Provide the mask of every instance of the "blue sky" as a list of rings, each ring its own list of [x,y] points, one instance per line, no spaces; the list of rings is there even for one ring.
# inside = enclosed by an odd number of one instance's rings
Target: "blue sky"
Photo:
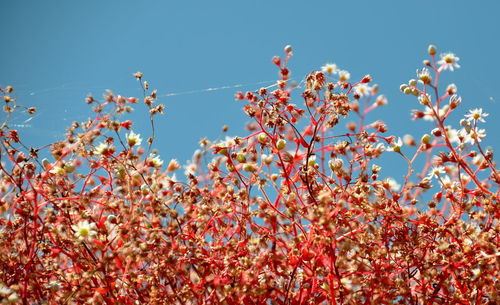
[[[203,136],[212,139],[222,138],[221,126],[230,125],[229,135],[244,135],[243,126],[246,119],[241,110],[242,104],[234,101],[234,93],[238,90],[255,90],[264,85],[260,82],[276,80],[277,71],[271,61],[273,55],[282,55],[283,46],[290,44],[294,47],[294,57],[290,63],[293,78],[298,80],[328,62],[334,62],[343,69],[348,69],[356,80],[369,72],[389,100],[389,105],[374,112],[370,119],[382,119],[389,124],[389,133],[401,136],[410,132],[418,136],[432,129],[430,122],[410,122],[410,110],[419,108],[415,100],[398,92],[399,85],[415,77],[415,71],[427,56],[427,46],[431,43],[438,45],[438,52],[452,51],[459,56],[462,68],[443,77],[443,83],[456,82],[464,102],[451,122],[455,123],[470,108],[481,107],[490,114],[486,127],[489,131],[486,143],[498,148],[500,123],[498,80],[500,45],[500,2],[496,1],[290,1],[122,1],[3,1],[0,26],[3,30],[2,65],[0,76],[0,86],[14,85],[19,103],[37,107],[40,113],[27,123],[24,116],[15,117],[14,124],[30,124],[32,128],[19,128],[27,142],[37,146],[60,139],[66,126],[73,120],[84,120],[91,112],[83,100],[89,92],[100,98],[105,89],[127,96],[142,96],[139,86],[131,74],[141,70],[159,95],[195,91],[161,98],[167,109],[165,115],[157,119],[158,134],[156,147],[164,159],[177,157],[182,163],[189,158]],[[135,115],[138,131],[147,130],[148,121],[143,108],[138,106]],[[244,84],[242,88],[208,91],[203,89]]]

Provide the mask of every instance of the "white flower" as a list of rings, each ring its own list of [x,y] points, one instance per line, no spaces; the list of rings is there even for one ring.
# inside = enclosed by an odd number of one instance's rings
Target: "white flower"
[[[102,141],[94,150],[94,151],[96,154],[105,155],[109,151],[109,147],[106,143],[102,143]]]
[[[152,154],[150,154],[148,158],[149,162],[152,167],[158,168],[162,166],[163,165],[163,161],[161,160],[159,156]]]
[[[185,170],[184,173],[186,176],[193,175],[195,175],[198,168],[196,164],[191,162],[187,164],[184,167]]]
[[[445,170],[443,166],[437,166],[432,168],[429,173],[428,178],[433,178],[431,177],[439,178],[441,174],[445,174]]]
[[[381,106],[386,105],[388,104],[388,100],[384,95],[380,95],[378,96],[377,97],[375,103],[377,106]]]
[[[347,70],[340,70],[338,71],[339,81],[344,82],[348,80],[349,80],[351,75],[350,74]]]
[[[477,142],[481,142],[482,140],[486,135],[486,131],[485,129],[481,129],[475,128],[469,132],[465,138],[465,142],[467,143],[474,144]]]
[[[261,156],[262,161],[267,165],[268,165],[272,164],[274,157],[274,155],[270,154],[269,155],[263,154]]]
[[[488,116],[489,114],[487,113],[483,113],[483,112],[482,108],[475,108],[477,109],[469,110],[469,114],[466,114],[465,116],[469,122],[473,120],[476,121],[485,122],[484,117]]]
[[[455,143],[460,143],[460,140],[458,136],[459,134],[459,132],[455,129],[450,126],[447,126],[445,127],[446,133],[450,142]]]
[[[86,220],[82,221],[80,221],[77,225],[73,225],[71,226],[74,231],[75,236],[80,240],[84,240],[92,237],[98,233],[94,230],[96,229],[96,224],[94,223],[90,223]]]
[[[380,153],[382,153],[387,150],[386,146],[382,143],[379,143],[375,146],[375,150],[379,152]]]
[[[127,142],[129,146],[137,146],[141,145],[142,141],[142,139],[140,136],[140,134],[137,134],[132,131],[125,137],[127,138]]]
[[[433,107],[433,109],[429,107],[426,107],[426,110],[424,111],[424,115],[423,119],[429,121],[433,121],[434,115],[435,117],[434,112],[439,113],[438,114],[441,119],[449,110],[449,105],[444,105],[442,108],[438,109],[437,106]]]
[[[432,80],[432,78],[430,74],[430,71],[426,68],[421,69],[423,70],[417,70],[417,76],[422,83],[426,84],[430,84]]]
[[[329,160],[328,164],[329,164],[330,169],[335,172],[341,169],[343,165],[343,160],[339,158],[336,158]]]
[[[371,87],[366,85],[367,84],[359,84],[354,88],[354,92],[361,97],[362,97],[366,96],[370,94],[372,89]]]
[[[398,192],[401,187],[401,185],[394,179],[390,177],[388,178],[385,179],[385,180],[389,185],[390,189],[394,192]]]
[[[336,74],[337,72],[337,65],[333,63],[328,63],[321,67],[322,72],[323,72],[327,73],[331,75],[332,74]]]
[[[171,159],[167,167],[167,172],[171,172],[176,170],[182,167],[180,165],[179,162],[175,159]]]
[[[452,184],[451,185],[451,180],[449,176],[447,175],[442,176],[444,177],[439,177],[438,180],[442,188],[450,188]]]
[[[438,65],[442,65],[443,69],[445,70],[450,69],[448,70],[454,71],[454,68],[460,68],[460,66],[457,62],[459,61],[459,57],[455,56],[455,54],[451,53],[440,54],[441,60],[437,62]]]
[[[8,287],[3,284],[0,283],[0,296],[4,297],[10,295],[13,291]]]
[[[400,138],[397,139],[399,140],[394,140],[390,143],[390,147],[387,148],[387,151],[400,152],[400,150],[403,145],[402,139]]]

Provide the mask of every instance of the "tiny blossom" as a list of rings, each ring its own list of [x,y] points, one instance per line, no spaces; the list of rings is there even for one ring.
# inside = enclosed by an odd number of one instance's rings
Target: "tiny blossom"
[[[11,294],[12,292],[12,290],[3,284],[0,284],[0,296],[4,296],[3,297]]]
[[[477,142],[481,142],[484,137],[486,137],[486,131],[485,129],[481,129],[475,128],[469,132],[465,138],[465,142],[467,143],[474,144]]]
[[[388,99],[383,95],[379,95],[376,100],[375,103],[377,106],[381,106],[389,104],[388,103]]]
[[[71,226],[74,231],[75,236],[80,240],[84,240],[93,236],[97,234],[98,233],[94,230],[96,229],[96,224],[94,223],[90,223],[86,220],[82,221],[80,221],[77,225],[73,225]]]
[[[427,106],[431,103],[431,97],[427,94],[423,95],[419,95],[418,98],[417,98],[420,104]]]
[[[388,183],[391,190],[395,192],[400,190],[401,186],[394,178],[393,178],[390,177],[385,179],[387,183]]]
[[[167,167],[167,172],[171,172],[176,170],[182,167],[180,166],[179,162],[175,159],[171,159]]]
[[[446,90],[450,96],[451,95],[452,95],[456,93],[457,91],[457,86],[453,83],[448,85]]]
[[[375,150],[376,150],[380,153],[381,153],[387,150],[387,148],[383,143],[379,143],[375,146]]]
[[[417,70],[417,76],[421,82],[425,84],[429,84],[432,80],[432,78],[430,74],[430,71],[426,68],[424,68],[420,70]]]
[[[443,166],[437,166],[432,168],[429,173],[428,178],[433,178],[431,177],[439,178],[441,174],[445,174],[445,170]]]
[[[329,160],[328,164],[329,164],[330,169],[335,172],[336,171],[342,168],[343,164],[343,160],[339,158],[335,158],[330,160]]]
[[[390,143],[390,147],[387,148],[387,151],[400,152],[401,147],[403,146],[403,142],[401,138],[398,138],[398,141],[394,140]]]
[[[482,108],[475,108],[477,109],[469,110],[469,114],[466,114],[465,116],[469,122],[474,120],[475,121],[485,122],[484,117],[486,117],[490,114],[486,113],[483,113],[483,112]]]
[[[433,107],[434,111],[430,107],[426,107],[426,112],[425,110],[423,119],[429,121],[433,121],[434,115],[435,117],[434,112],[438,113],[439,117],[441,118],[448,112],[449,108],[449,106],[447,105],[445,105],[438,110],[437,106]]]
[[[460,66],[457,62],[459,61],[459,57],[455,56],[455,54],[451,53],[440,54],[441,60],[437,62],[438,65],[442,65],[444,68],[444,70],[450,69],[448,70],[454,71],[454,68],[460,68]]]
[[[142,139],[140,136],[140,134],[137,134],[132,131],[127,135],[127,142],[129,146],[137,146],[141,145],[142,141]]]
[[[354,88],[354,92],[361,97],[362,97],[366,96],[370,94],[372,89],[371,87],[364,84],[359,84]]]
[[[195,163],[189,162],[191,163],[186,164],[184,167],[185,170],[184,173],[186,176],[193,175],[195,175],[196,174],[197,166]]]
[[[440,177],[438,178],[439,184],[440,184],[442,188],[450,188],[452,184],[451,181],[450,177],[447,175],[442,176],[444,177]]]
[[[275,155],[269,154],[270,155],[262,154],[261,157],[262,161],[267,165],[269,165],[273,162],[274,156]]]
[[[109,147],[106,143],[102,143],[102,141],[94,150],[96,154],[98,154],[103,155],[107,153],[109,149]]]
[[[478,154],[472,159],[472,163],[477,166],[480,166],[485,160],[485,159],[482,154]]]
[[[350,74],[347,70],[340,70],[338,71],[339,79],[341,82],[345,82],[345,81],[349,80],[351,75]]]
[[[333,63],[328,63],[321,67],[322,72],[324,72],[330,74],[336,74],[337,72],[337,65]]]
[[[148,158],[148,159],[150,163],[153,167],[158,168],[162,166],[163,164],[163,159],[162,161],[158,155],[150,154]]]
[[[451,143],[460,143],[459,134],[458,130],[455,129],[450,126],[446,126],[445,128],[446,132],[448,138]]]

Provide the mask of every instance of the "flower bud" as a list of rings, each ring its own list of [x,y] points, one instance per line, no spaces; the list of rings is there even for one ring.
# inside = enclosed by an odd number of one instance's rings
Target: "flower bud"
[[[439,137],[442,136],[442,131],[438,128],[436,128],[431,131],[431,132],[435,137]]]
[[[246,155],[244,153],[240,152],[241,153],[238,153],[236,157],[237,161],[241,163],[245,163],[246,161]]]
[[[292,46],[290,45],[286,45],[284,49],[284,52],[287,53],[287,54],[292,52]]]
[[[428,134],[424,134],[421,138],[421,143],[424,144],[429,144],[431,140],[431,136]]]
[[[450,101],[449,103],[450,109],[454,109],[460,105],[461,101],[461,97],[460,97],[455,94],[453,94],[450,99]]]
[[[435,55],[437,51],[436,46],[431,44],[431,45],[428,46],[428,51],[429,55],[433,56]]]
[[[412,93],[412,89],[410,87],[406,87],[403,91],[405,95],[406,94],[408,95]]]
[[[267,142],[268,136],[264,133],[263,132],[259,134],[258,137],[258,141],[263,144]]]
[[[272,154],[268,155],[262,154],[261,159],[262,157],[262,161],[267,165],[269,165],[273,162],[274,156]]]
[[[75,168],[75,166],[71,163],[65,163],[64,165],[64,169],[66,173],[70,173],[74,172]]]
[[[410,87],[411,86],[416,86],[417,84],[417,80],[413,79],[410,79],[408,83]]]
[[[456,85],[452,83],[447,86],[446,90],[449,95],[452,95],[456,93],[457,91],[457,87]]]
[[[233,164],[228,162],[226,164],[226,169],[230,172],[234,172],[235,170],[235,168]]]
[[[368,83],[372,81],[372,77],[368,74],[366,75],[365,75],[361,81],[361,83]]]
[[[415,141],[413,136],[408,134],[403,136],[403,141],[405,145],[410,146],[415,146]]]
[[[333,159],[328,162],[330,169],[334,172],[335,172],[341,169],[343,165],[343,160],[339,158],[334,158],[336,159]]]
[[[418,99],[420,103],[421,104],[425,106],[428,106],[430,103],[429,97],[426,95],[420,95],[418,98]]]
[[[408,85],[406,84],[401,84],[400,87],[400,91],[405,92],[405,91],[408,87]]]
[[[253,172],[257,170],[257,166],[253,163],[245,163],[243,166],[243,170],[247,172]]]
[[[278,150],[283,150],[286,146],[286,141],[284,139],[280,139],[276,142],[276,146]]]

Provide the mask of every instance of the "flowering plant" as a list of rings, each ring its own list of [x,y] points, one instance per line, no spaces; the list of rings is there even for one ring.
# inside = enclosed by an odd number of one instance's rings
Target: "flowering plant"
[[[281,75],[275,86],[235,95],[252,121],[248,126],[249,134],[220,142],[200,141],[201,148],[186,167],[186,179],[177,179],[175,174],[181,167],[175,159],[166,165],[152,146],[155,138],[154,116],[165,111],[141,73],[134,74],[142,85],[144,103],[148,107],[153,135],[147,139],[148,148],[142,147],[142,138],[123,117],[139,101],[108,92],[101,101],[89,96],[86,103],[94,105],[95,118],[69,126],[65,139],[50,145],[50,158],[40,160],[41,148],[29,147],[9,125],[9,113],[25,109],[34,114],[35,108],[24,108],[12,97],[13,87],[2,88],[7,119],[1,127],[0,200],[0,297],[3,303],[79,304],[83,303],[132,304],[488,304],[499,303],[499,194],[500,174],[493,159],[493,150],[481,147],[486,133],[480,126],[488,115],[480,109],[471,110],[460,122],[458,131],[447,120],[462,102],[453,83],[441,91],[438,77],[447,70],[459,69],[458,58],[449,52],[436,61],[436,47],[429,46],[430,60],[424,61],[425,68],[416,72],[418,77],[401,86],[401,91],[416,98],[420,106],[412,118],[432,120],[434,127],[418,141],[412,137],[398,138],[386,135],[388,128],[382,121],[367,122],[369,112],[388,103],[369,75],[350,83],[351,74],[331,63],[308,75],[298,87],[292,84],[287,64],[293,49],[287,45],[284,58],[272,58]],[[409,169],[401,182],[387,177],[377,159],[384,153],[405,159]],[[291,94],[301,86],[303,106],[293,100]],[[360,123],[348,123],[345,131],[339,126],[349,116]],[[423,159],[423,168],[417,168],[417,160]]]

